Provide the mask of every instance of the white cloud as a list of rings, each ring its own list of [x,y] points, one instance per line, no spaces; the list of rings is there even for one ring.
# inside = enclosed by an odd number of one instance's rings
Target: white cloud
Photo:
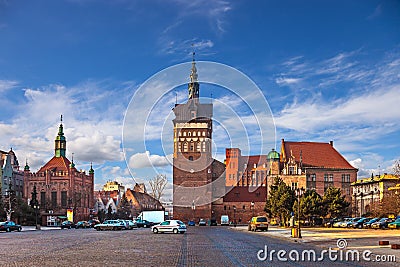
[[[19,84],[18,83],[17,81],[7,80],[0,80],[0,93],[2,93],[15,87]],[[1,24],[0,27],[1,29]]]
[[[301,78],[288,78],[280,77],[275,80],[275,82],[279,85],[289,85],[299,83],[301,80]]]
[[[150,151],[147,151],[143,153],[137,153],[133,155],[129,158],[129,167],[134,168],[141,168],[154,167],[167,166],[171,164],[165,156],[154,155],[150,155]]]

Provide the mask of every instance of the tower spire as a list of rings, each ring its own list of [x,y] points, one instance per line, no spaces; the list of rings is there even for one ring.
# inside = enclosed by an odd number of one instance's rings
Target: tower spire
[[[195,57],[195,53],[193,50],[192,55],[192,64],[190,76],[190,81],[188,85],[188,89],[189,97],[188,95],[189,100],[192,99],[198,99],[199,97],[199,87],[197,70],[196,65]]]
[[[61,116],[61,122],[60,122],[58,134],[55,140],[55,156],[58,157],[65,157],[66,151],[66,139],[64,135],[63,129],[62,118],[62,114]]]

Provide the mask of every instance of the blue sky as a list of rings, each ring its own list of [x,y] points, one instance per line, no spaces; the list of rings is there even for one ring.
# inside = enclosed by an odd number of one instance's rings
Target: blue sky
[[[153,75],[173,65],[190,61],[193,43],[197,60],[222,63],[237,69],[249,77],[261,90],[269,104],[276,126],[276,148],[280,148],[279,140],[334,142],[335,146],[355,167],[360,168],[359,177],[368,176],[373,172],[390,172],[395,159],[399,159],[400,115],[399,101],[400,83],[400,6],[398,1],[189,1],[182,0],[160,1],[104,1],[80,0],[58,1],[14,1],[0,0],[0,121],[0,149],[7,150],[12,146],[22,164],[27,158],[33,172],[51,158],[60,115],[64,115],[68,158],[73,151],[77,168],[89,169],[90,161],[94,164],[97,188],[107,180],[117,179],[129,187],[133,183],[132,174],[139,183],[155,175],[150,163],[171,180],[171,167],[155,136],[145,147],[127,147],[129,168],[124,160],[122,134],[125,113],[134,94]],[[200,88],[200,94],[206,98],[211,90],[216,103],[237,104],[232,96],[205,83]],[[171,92],[158,103],[166,103],[165,111],[160,116],[168,115],[175,100],[175,94]],[[176,89],[179,101],[185,101],[185,90],[184,86]],[[152,126],[163,127],[166,117],[158,121],[156,115]],[[215,143],[224,140],[224,134],[214,133]],[[228,120],[222,122],[225,128],[236,127]],[[268,144],[261,152],[268,152],[272,145]],[[215,156],[223,161],[220,150]],[[199,65],[199,78],[203,75]]]

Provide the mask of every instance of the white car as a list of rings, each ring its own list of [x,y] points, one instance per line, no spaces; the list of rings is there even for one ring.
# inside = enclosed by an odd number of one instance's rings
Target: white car
[[[178,220],[167,220],[151,227],[151,230],[155,233],[165,232],[180,233],[182,234],[186,232],[187,228],[185,224],[182,221]]]

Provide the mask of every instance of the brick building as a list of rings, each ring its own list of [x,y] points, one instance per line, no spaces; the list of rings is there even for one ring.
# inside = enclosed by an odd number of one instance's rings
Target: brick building
[[[66,156],[66,139],[63,131],[62,116],[57,137],[55,140],[55,156],[43,166],[35,173],[31,173],[28,165],[25,166],[24,173],[24,196],[29,202],[35,185],[37,192],[37,196],[40,207],[40,213],[42,225],[59,225],[61,221],[66,219],[67,214],[67,210],[73,211],[73,221],[88,220],[90,216],[90,212],[94,204],[93,191],[94,193],[94,169],[91,167],[87,175],[85,171],[78,171],[72,159],[72,163]]]
[[[184,220],[194,217],[198,220],[200,218],[211,218],[214,216],[212,210],[212,203],[215,199],[212,182],[222,175],[224,171],[224,164],[212,158],[212,126],[213,104],[208,104],[200,103],[199,96],[199,87],[196,64],[193,58],[190,77],[190,81],[188,85],[188,102],[181,104],[176,104],[173,110],[175,115],[173,122],[174,128],[173,178],[173,208],[174,218]]]
[[[288,142],[282,139],[281,147],[280,160],[281,165],[280,176],[287,185],[291,186],[292,189],[300,188],[309,189],[315,189],[318,194],[323,195],[329,186],[341,188],[342,194],[346,196],[347,201],[351,201],[352,196],[351,187],[351,183],[356,181],[358,169],[354,168],[334,147],[332,141],[328,143],[310,142]]]

